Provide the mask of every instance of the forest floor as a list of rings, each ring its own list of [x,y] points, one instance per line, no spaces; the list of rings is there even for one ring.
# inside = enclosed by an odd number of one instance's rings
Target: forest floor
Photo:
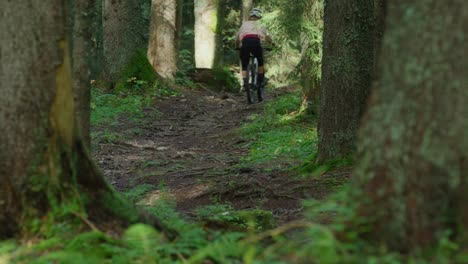
[[[227,204],[237,210],[261,209],[270,211],[278,223],[284,223],[301,217],[303,212],[302,200],[310,198],[321,199],[325,197],[349,178],[349,169],[345,168],[322,174],[317,177],[297,177],[298,173],[290,168],[300,165],[304,161],[281,157],[269,159],[263,162],[249,162],[247,157],[252,153],[251,147],[256,137],[244,137],[242,127],[251,121],[253,116],[262,117],[266,103],[247,105],[244,94],[230,94],[199,90],[183,89],[177,96],[167,97],[156,102],[155,108],[144,109],[144,114],[141,119],[135,120],[122,115],[111,125],[98,125],[93,128],[95,134],[101,135],[93,139],[93,152],[107,179],[117,190],[128,193],[136,193],[139,197],[134,201],[138,204],[152,206],[163,195],[176,201],[176,210],[189,217],[196,217],[197,211],[201,206]],[[267,102],[272,103],[275,99],[292,92],[295,87],[287,87],[271,91]],[[111,140],[102,140],[102,135],[113,135]]]

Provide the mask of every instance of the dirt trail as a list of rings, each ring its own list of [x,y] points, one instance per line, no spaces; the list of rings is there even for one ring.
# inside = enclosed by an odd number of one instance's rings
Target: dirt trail
[[[157,199],[163,189],[177,200],[177,209],[192,216],[196,207],[217,202],[231,204],[237,209],[261,208],[271,210],[276,218],[281,222],[297,218],[302,213],[301,200],[308,197],[321,198],[328,192],[327,180],[310,180],[306,181],[294,179],[288,172],[267,170],[263,167],[240,167],[240,159],[247,154],[247,143],[240,137],[238,129],[246,120],[249,115],[260,112],[263,105],[246,105],[244,95],[222,95],[204,91],[185,90],[181,96],[168,98],[159,101],[156,106],[161,113],[155,115],[153,110],[146,111],[143,121],[136,123],[122,117],[118,127],[96,129],[104,129],[124,134],[127,140],[111,143],[95,143],[95,155],[109,182],[119,190],[124,191],[141,184],[150,184],[160,188],[149,193],[146,202],[151,204],[152,200]],[[331,186],[334,179],[330,179]]]

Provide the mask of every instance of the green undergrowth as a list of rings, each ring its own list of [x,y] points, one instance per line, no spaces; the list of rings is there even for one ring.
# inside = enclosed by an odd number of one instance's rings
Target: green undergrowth
[[[305,162],[299,166],[293,168],[299,173],[305,177],[317,177],[325,173],[338,168],[349,167],[353,166],[354,162],[354,158],[352,156],[341,158],[330,160],[326,162],[322,163],[317,162],[317,152],[307,158]]]
[[[253,115],[249,117],[250,122],[242,128],[243,135],[249,143],[250,142],[248,146],[250,150],[249,154],[243,161],[247,163],[266,164],[273,162],[277,164],[288,164],[306,160],[310,155],[316,151],[317,137],[316,128],[314,118],[304,118],[299,112],[301,105],[301,96],[299,91],[289,92],[265,104],[263,113]]]
[[[91,125],[110,124],[117,124],[120,116],[124,115],[129,119],[138,120],[144,117],[143,109],[151,108],[152,104],[156,99],[169,96],[175,96],[179,94],[173,87],[171,83],[159,80],[144,52],[137,52],[120,74],[120,77],[112,88],[101,88],[108,85],[98,82],[94,82],[94,86],[91,90]],[[152,109],[156,112],[158,110]]]
[[[211,77],[208,83],[208,84],[213,90],[224,91],[234,93],[238,93],[240,89],[240,84],[238,79],[233,71],[232,71],[227,67],[221,67],[219,68],[214,68],[212,71],[212,79]]]
[[[249,210],[236,210],[227,204],[215,204],[197,208],[196,213],[197,218],[200,222],[204,222],[208,224],[221,224],[227,227],[232,227],[235,229],[245,230],[252,228],[258,231],[274,228],[276,225],[272,212],[259,209]]]
[[[271,213],[255,210],[249,212],[233,210],[229,205],[215,205],[198,208],[196,219],[189,219],[179,214],[175,209],[176,205],[174,200],[164,195],[151,206],[144,208],[159,217],[165,225],[177,231],[180,235],[171,242],[161,233],[150,226],[142,224],[135,224],[129,227],[119,236],[111,236],[98,230],[84,232],[66,227],[55,227],[56,232],[24,243],[14,240],[0,241],[0,263],[30,263],[35,264],[58,263],[84,264],[103,263],[221,263],[232,264],[239,263],[254,264],[287,263],[325,263],[386,264],[409,263],[413,264],[446,263],[464,263],[464,256],[456,254],[458,247],[449,240],[449,234],[440,237],[440,242],[430,255],[408,256],[388,251],[383,247],[369,243],[361,239],[361,235],[369,230],[365,219],[356,216],[356,204],[349,200],[355,190],[348,186],[341,189],[325,201],[308,201],[304,203],[305,215],[303,220],[288,223],[279,227],[270,223]],[[130,191],[133,198],[142,197],[152,187],[145,185]]]
[[[92,88],[91,119],[91,125],[110,124],[117,122],[117,117],[124,114],[132,118],[139,118],[143,117],[142,109],[145,107],[149,107],[151,102],[151,98],[145,97],[140,95],[124,96],[113,93],[106,93],[96,88]]]

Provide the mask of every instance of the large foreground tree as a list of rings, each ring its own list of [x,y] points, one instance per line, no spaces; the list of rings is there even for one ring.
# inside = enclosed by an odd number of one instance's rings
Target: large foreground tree
[[[115,215],[108,204],[115,202],[125,205],[107,184],[89,157],[77,130],[74,105],[69,43],[65,19],[65,0],[54,0],[46,1],[26,0],[24,1],[0,1],[2,16],[0,47],[2,58],[0,62],[1,93],[0,100],[0,188],[0,238],[12,236],[22,231],[30,231],[33,226],[37,229],[37,219],[41,219],[40,224],[51,224],[58,215],[52,212],[60,211],[60,215],[78,216],[83,219],[89,216]],[[129,205],[125,210],[136,220],[139,216]]]
[[[421,0],[415,1],[393,0],[388,2],[388,17],[381,54],[379,76],[372,95],[368,113],[363,120],[360,142],[361,161],[355,173],[364,184],[364,197],[370,201],[361,207],[365,216],[372,216],[371,238],[395,250],[410,251],[436,244],[440,235],[451,230],[452,237],[466,241],[468,224],[468,191],[468,103],[468,61],[465,57],[468,52],[467,40],[468,32],[468,2],[464,0],[453,0],[449,4],[436,0]]]
[[[323,162],[328,160],[342,158],[353,153],[355,149],[358,128],[360,120],[364,111],[368,94],[370,90],[374,65],[374,0],[359,0],[353,1],[331,0],[325,0],[323,48],[322,75],[318,129],[319,136],[318,153],[318,160]]]

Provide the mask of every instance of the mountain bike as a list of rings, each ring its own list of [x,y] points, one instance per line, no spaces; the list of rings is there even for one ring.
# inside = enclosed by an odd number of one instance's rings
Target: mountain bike
[[[258,72],[259,66],[258,59],[252,54],[250,54],[249,64],[247,66],[247,76],[248,84],[244,87],[247,95],[248,103],[251,104],[263,101],[265,93],[265,87],[268,81],[268,78],[264,77],[263,83],[259,84],[258,81]],[[263,47],[263,51],[271,51],[273,47],[267,46],[269,47]],[[236,50],[240,50],[239,46]]]
[[[251,54],[250,62],[247,67],[247,77],[249,81],[247,87],[246,85],[245,90],[247,94],[247,99],[249,104],[251,104],[263,101],[264,89],[263,85],[259,84],[258,83],[258,59],[252,55]]]

